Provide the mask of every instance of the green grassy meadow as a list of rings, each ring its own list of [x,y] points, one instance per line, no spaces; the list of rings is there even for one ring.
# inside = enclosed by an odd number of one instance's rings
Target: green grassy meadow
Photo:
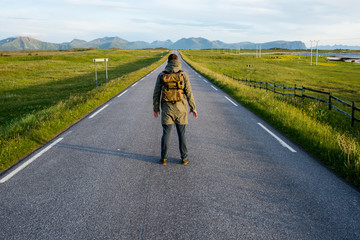
[[[335,62],[331,61],[327,62],[325,57],[318,57],[318,66],[315,66],[315,57],[313,57],[313,66],[311,66],[309,56],[305,56],[278,54],[262,55],[261,59],[253,55],[249,55],[227,54],[223,53],[219,54],[216,51],[208,50],[206,51],[184,51],[184,53],[194,61],[202,65],[211,70],[239,78],[272,83],[279,85],[295,86],[295,84],[299,87],[304,86],[324,91],[330,91],[336,96],[349,102],[353,101],[360,107],[360,64],[355,63]],[[251,68],[246,66],[251,64]]]
[[[0,52],[0,171],[4,170],[32,151],[46,142],[98,106],[105,102],[161,64],[169,51],[158,49],[153,50],[89,49],[74,49],[59,51],[12,51]],[[97,63],[98,79],[98,88],[95,83],[95,70],[93,58],[108,58],[108,84],[105,80],[105,62]]]
[[[243,55],[211,50],[193,50],[189,51],[181,51],[182,56],[190,65],[241,103],[288,136],[349,182],[360,188],[360,123],[356,122],[354,127],[350,127],[350,119],[334,110],[329,111],[327,105],[307,99],[281,96],[268,91],[252,88],[223,75],[226,74],[238,78],[273,83],[277,85],[294,86],[304,86],[324,91],[331,91],[333,95],[349,103],[354,101],[356,106],[360,107],[360,64],[339,62],[327,62],[325,58],[319,58],[317,66],[310,66],[309,57],[283,54],[262,55],[261,59],[253,55]],[[359,113],[355,117],[360,118]],[[315,64],[315,57],[313,63]]]

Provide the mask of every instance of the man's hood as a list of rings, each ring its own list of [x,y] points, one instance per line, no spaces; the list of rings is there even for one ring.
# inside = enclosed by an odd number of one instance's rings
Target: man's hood
[[[181,65],[180,61],[176,60],[171,60],[171,62],[170,60],[165,68],[165,71],[168,72],[177,72],[181,70]]]

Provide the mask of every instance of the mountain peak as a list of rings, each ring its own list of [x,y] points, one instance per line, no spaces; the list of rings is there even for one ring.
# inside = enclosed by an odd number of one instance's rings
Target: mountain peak
[[[90,41],[92,43],[97,43],[101,44],[115,42],[119,42],[126,43],[129,41],[120,38],[118,37],[103,37],[105,38],[100,38]]]
[[[70,43],[86,43],[86,41],[84,40],[77,39],[73,39]]]
[[[17,37],[11,37],[9,38],[5,38],[7,39],[0,40],[0,46],[7,43],[11,42],[17,39]]]

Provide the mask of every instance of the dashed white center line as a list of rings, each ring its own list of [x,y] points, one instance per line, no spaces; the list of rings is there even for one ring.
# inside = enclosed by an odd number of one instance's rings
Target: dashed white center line
[[[16,174],[26,167],[27,166],[38,158],[43,154],[49,150],[55,145],[61,141],[63,140],[63,138],[59,138],[44,149],[35,155],[27,161],[22,164],[9,174],[5,176],[5,177],[0,180],[0,183],[4,183],[14,176]]]
[[[120,97],[128,91],[129,90],[126,90],[119,95],[117,96]]]
[[[133,87],[137,85],[139,83],[137,82],[135,83],[130,87]]]
[[[260,126],[272,136],[277,140],[279,141],[282,146],[288,148],[290,151],[295,153],[296,151],[287,144],[273,133],[260,123],[257,124]]]
[[[226,99],[233,104],[233,105],[238,106],[236,103],[226,96],[225,97]]]
[[[89,117],[89,119],[93,118],[95,116],[100,112],[109,106],[109,104],[106,105],[99,110]]]
[[[218,89],[211,85],[211,87],[217,91],[218,91]]]
[[[206,83],[208,83],[208,81],[204,79],[202,80]]]

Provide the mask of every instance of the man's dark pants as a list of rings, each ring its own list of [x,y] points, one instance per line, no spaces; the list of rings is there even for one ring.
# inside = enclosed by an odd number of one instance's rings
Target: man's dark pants
[[[163,134],[161,140],[161,159],[167,159],[168,155],[168,150],[170,142],[170,135],[173,124],[171,125],[162,125],[163,127]],[[179,142],[179,148],[181,156],[182,161],[183,160],[188,158],[188,153],[187,149],[185,133],[185,129],[186,125],[183,125],[175,124],[177,130]]]

